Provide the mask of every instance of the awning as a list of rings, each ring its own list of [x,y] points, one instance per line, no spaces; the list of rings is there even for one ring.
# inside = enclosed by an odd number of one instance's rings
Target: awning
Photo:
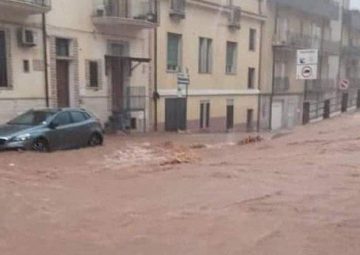
[[[135,69],[142,63],[148,63],[152,60],[149,58],[130,57],[128,56],[121,56],[105,55],[105,59],[106,63],[109,63],[111,61],[118,61],[124,63],[124,64],[127,63],[130,65],[130,72],[131,72]],[[134,62],[137,64],[132,64]]]

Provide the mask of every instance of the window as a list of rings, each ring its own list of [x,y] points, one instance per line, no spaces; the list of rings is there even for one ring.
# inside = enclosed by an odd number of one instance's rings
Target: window
[[[130,47],[128,42],[110,42],[108,47],[109,53],[110,55],[115,56],[129,56],[130,54]]]
[[[34,32],[31,30],[25,30],[25,41],[28,42],[34,42],[35,40],[34,36]]]
[[[277,22],[276,32],[277,38],[279,41],[280,42],[288,42],[288,20],[287,18],[279,17],[278,17],[276,22]]]
[[[87,119],[83,113],[78,111],[73,111],[72,113],[71,111],[71,116],[74,123],[77,123],[86,121]]]
[[[212,39],[204,38],[200,38],[199,47],[199,73],[211,73],[212,69],[212,59],[213,55],[212,48]]]
[[[200,107],[200,128],[202,129],[209,128],[210,124],[210,103],[208,102],[201,102]]]
[[[227,42],[226,57],[226,73],[228,74],[232,74],[236,73],[237,63],[237,43],[233,42]]]
[[[178,70],[181,66],[181,44],[182,36],[178,34],[168,33],[167,52],[167,70],[174,71]]]
[[[4,31],[0,31],[0,87],[7,87],[8,85],[7,64],[7,57],[6,42],[5,33]]]
[[[56,41],[56,52],[57,56],[65,57],[70,56],[70,52],[69,47],[70,41],[67,39],[57,38]]]
[[[249,68],[248,71],[248,89],[254,89],[255,87],[255,68]]]
[[[256,47],[256,30],[254,29],[250,29],[249,34],[249,50],[251,51],[255,51]]]
[[[53,122],[57,124],[58,126],[62,126],[67,125],[72,123],[71,118],[69,112],[62,112],[61,114],[60,112]]]
[[[99,86],[99,79],[98,75],[99,71],[98,62],[96,61],[90,61],[89,64],[88,69],[89,67],[89,87],[94,88],[100,87]]]
[[[29,60],[23,60],[23,70],[25,73],[29,73],[30,71],[30,64]]]

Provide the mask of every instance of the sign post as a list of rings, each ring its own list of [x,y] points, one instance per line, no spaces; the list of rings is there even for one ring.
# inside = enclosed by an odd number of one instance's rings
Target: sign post
[[[301,80],[316,80],[318,77],[318,50],[316,49],[303,49],[297,51],[297,74],[296,79]]]

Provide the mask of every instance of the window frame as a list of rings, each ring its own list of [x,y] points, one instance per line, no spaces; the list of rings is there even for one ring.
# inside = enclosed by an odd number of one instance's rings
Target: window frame
[[[99,67],[99,62],[94,60],[89,60],[87,68],[88,68],[89,76],[88,87],[92,89],[96,89],[100,87],[99,71],[100,65]],[[95,72],[96,73],[92,72],[95,71],[91,68],[95,66],[92,65],[96,65]],[[96,79],[95,83],[92,82],[94,82],[94,78]]]
[[[4,68],[0,71],[2,71],[2,76],[3,74],[2,81],[0,79],[0,89],[6,89],[10,87],[9,78],[9,68],[8,57],[9,59],[8,52],[8,46],[7,39],[8,41],[6,29],[4,30],[0,29],[0,38],[4,39],[3,40],[3,47],[4,48],[0,49],[0,68]]]
[[[229,75],[233,75],[237,73],[237,68],[238,50],[238,43],[236,42],[231,41],[227,41],[226,44],[226,51],[225,68],[225,73]],[[230,47],[229,49],[229,47],[230,45],[235,46],[233,50],[234,51],[232,57],[232,62],[230,70],[228,70],[229,64],[228,66],[229,58],[228,60],[229,54]]]
[[[54,119],[50,122],[55,123],[59,126],[57,127],[62,127],[70,125],[74,123],[71,115],[69,111],[61,111],[63,112],[59,112],[55,117],[54,115]],[[69,118],[70,122],[66,124],[62,124],[62,125],[56,121],[58,117],[62,114],[67,114]]]
[[[249,51],[254,52],[256,51],[257,45],[256,47],[257,43],[257,30],[253,28],[250,28],[249,31]]]
[[[213,39],[205,37],[200,37],[199,40],[199,45],[198,52],[199,50],[198,59],[198,73],[201,74],[211,74],[213,70]],[[205,53],[205,56],[201,55]],[[202,61],[206,61],[203,64]]]
[[[167,34],[167,45],[166,64],[166,68],[167,72],[175,72],[179,71],[179,67],[180,69],[182,65],[182,44],[183,46],[182,34],[181,34],[169,32]],[[176,69],[173,69],[169,68],[169,64],[170,48],[169,50],[170,42],[170,36],[172,36],[175,38],[177,38],[177,65]]]
[[[56,55],[58,57],[70,57],[71,55],[71,40],[66,38],[57,38],[55,39]],[[63,47],[65,48],[62,48]],[[62,51],[63,50],[65,51]]]
[[[256,69],[253,67],[248,67],[248,73],[247,88],[250,89],[255,89],[256,73]]]

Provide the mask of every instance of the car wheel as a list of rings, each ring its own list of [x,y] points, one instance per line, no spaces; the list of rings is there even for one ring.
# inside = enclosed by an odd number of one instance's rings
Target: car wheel
[[[94,134],[92,134],[88,142],[88,145],[92,147],[98,146],[102,145],[103,141],[103,140],[102,136],[96,133]]]
[[[49,145],[47,140],[43,138],[38,138],[40,139],[36,139],[33,143],[32,146],[32,150],[38,152],[49,152],[50,150]]]

